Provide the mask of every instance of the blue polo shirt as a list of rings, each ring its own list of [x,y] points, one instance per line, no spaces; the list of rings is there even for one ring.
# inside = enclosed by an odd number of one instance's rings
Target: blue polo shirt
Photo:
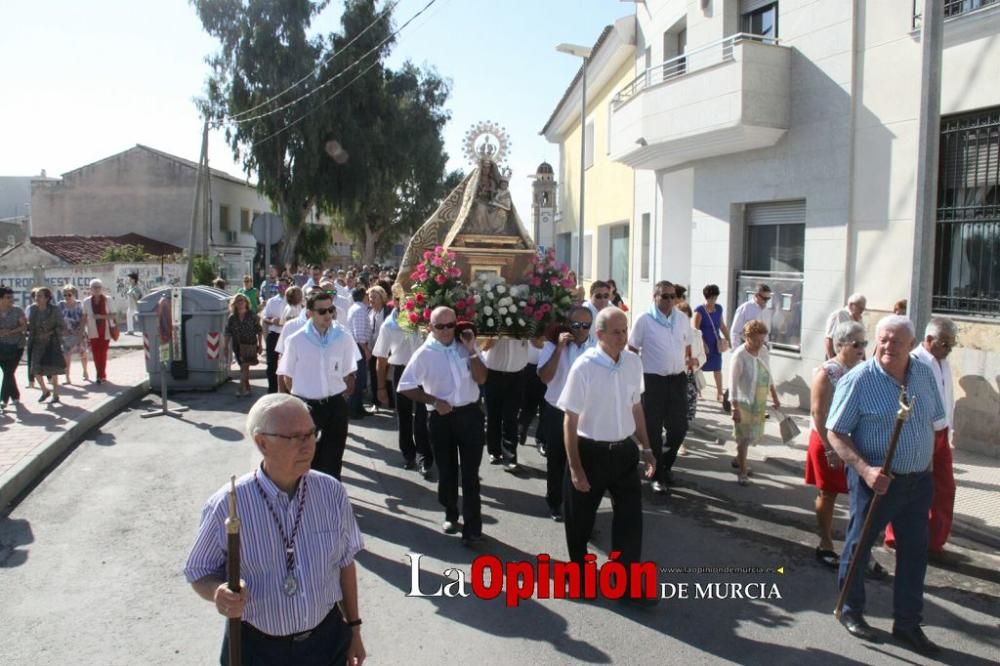
[[[837,383],[826,428],[839,434],[851,436],[860,455],[872,466],[882,466],[894,426],[899,404],[900,385],[873,358],[850,371]],[[931,370],[924,364],[911,358],[906,375],[906,387],[912,408],[909,420],[903,425],[892,464],[892,472],[902,474],[926,471],[931,465],[934,437],[933,423],[944,418],[944,408]]]

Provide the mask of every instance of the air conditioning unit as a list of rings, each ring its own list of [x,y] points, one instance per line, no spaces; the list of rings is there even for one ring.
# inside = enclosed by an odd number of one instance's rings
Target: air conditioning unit
[[[227,243],[232,244],[237,244],[239,235],[237,231],[224,231],[224,239]]]

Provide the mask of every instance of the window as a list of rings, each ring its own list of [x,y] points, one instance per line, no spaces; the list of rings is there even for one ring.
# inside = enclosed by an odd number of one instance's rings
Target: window
[[[649,280],[650,276],[650,267],[651,259],[650,255],[651,243],[651,215],[648,213],[644,213],[641,218],[640,257],[640,280]]]
[[[593,263],[592,259],[593,249],[593,235],[589,233],[584,235],[583,254],[583,268],[581,278],[584,279],[593,280]]]
[[[584,169],[588,169],[593,166],[594,160],[594,143],[595,139],[594,130],[594,121],[586,122],[585,129],[584,164]]]
[[[769,339],[775,348],[798,352],[801,347],[801,314],[804,259],[804,246],[806,205],[804,200],[747,204],[745,211],[746,237],[744,268],[737,276],[735,308],[754,292],[756,283],[764,282],[772,288],[773,298],[770,304],[773,315]]]
[[[629,239],[629,228],[627,224],[611,226],[609,237],[609,269],[610,277],[614,280],[619,292],[623,297],[627,297],[628,285]]]
[[[993,4],[1000,2],[1000,0],[945,0],[944,5],[944,15],[946,18],[974,11]]]
[[[240,232],[251,233],[251,210],[243,208],[240,213]]]
[[[230,210],[228,205],[219,205],[219,227],[221,231],[230,231],[230,223],[229,214]]]
[[[996,259],[1000,254],[1000,106],[980,111],[942,118],[939,163],[939,183],[936,231],[933,306],[934,312],[1000,317],[1000,263]]]
[[[557,260],[568,265],[572,265],[574,259],[571,255],[572,245],[572,232],[561,233],[556,235],[556,256]]]
[[[763,0],[741,0],[741,26],[742,32],[774,39],[778,39],[778,2]]]

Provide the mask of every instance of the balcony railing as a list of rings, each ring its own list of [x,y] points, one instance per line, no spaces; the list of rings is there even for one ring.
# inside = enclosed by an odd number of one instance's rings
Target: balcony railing
[[[735,47],[739,42],[750,41],[773,45],[778,45],[778,40],[774,38],[746,33],[738,33],[682,54],[650,67],[630,82],[612,98],[612,107],[617,108],[647,88],[678,78],[692,72],[733,60]]]

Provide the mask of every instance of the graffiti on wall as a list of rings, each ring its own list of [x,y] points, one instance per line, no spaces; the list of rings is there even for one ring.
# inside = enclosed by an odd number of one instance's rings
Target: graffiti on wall
[[[76,287],[80,300],[90,295],[89,284],[94,279],[100,279],[105,286],[105,292],[111,299],[112,311],[123,314],[127,308],[126,291],[129,285],[128,273],[139,273],[139,285],[144,295],[162,286],[179,287],[183,285],[186,274],[186,266],[182,264],[161,264],[103,264],[52,268],[34,273],[30,271],[0,272],[0,284],[13,288],[15,305],[25,308],[31,303],[30,291],[36,286],[46,286],[53,290],[57,300],[61,300],[61,289],[66,285]]]

